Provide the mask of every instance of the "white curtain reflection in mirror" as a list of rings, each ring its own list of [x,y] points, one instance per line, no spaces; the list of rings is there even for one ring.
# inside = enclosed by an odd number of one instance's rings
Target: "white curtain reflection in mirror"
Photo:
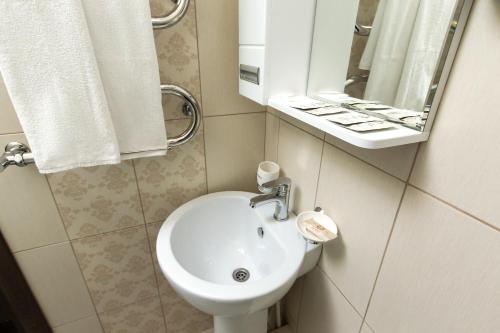
[[[361,69],[370,70],[370,74],[365,92],[365,99],[380,101],[385,104],[407,109],[418,110],[423,110],[427,95],[432,82],[457,1],[453,0],[380,0],[370,36],[359,66]]]

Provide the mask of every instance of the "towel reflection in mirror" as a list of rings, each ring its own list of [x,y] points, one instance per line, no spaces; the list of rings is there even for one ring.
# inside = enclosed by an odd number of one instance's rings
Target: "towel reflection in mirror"
[[[369,39],[359,65],[361,69],[370,70],[370,74],[365,92],[364,99],[380,101],[385,104],[407,109],[418,110],[423,110],[427,95],[433,79],[457,2],[456,0],[381,0],[379,4]]]

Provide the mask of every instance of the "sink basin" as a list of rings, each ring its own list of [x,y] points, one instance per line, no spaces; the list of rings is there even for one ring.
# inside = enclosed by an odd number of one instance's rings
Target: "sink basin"
[[[278,222],[273,219],[274,204],[269,204],[253,209],[249,206],[249,200],[256,194],[245,192],[221,192],[202,196],[185,204],[172,213],[161,227],[157,240],[157,253],[159,264],[163,273],[175,290],[190,303],[202,311],[214,315],[214,333],[223,333],[266,332],[267,308],[283,297],[293,284],[301,267],[308,246],[295,227],[295,218],[293,214],[286,222]]]

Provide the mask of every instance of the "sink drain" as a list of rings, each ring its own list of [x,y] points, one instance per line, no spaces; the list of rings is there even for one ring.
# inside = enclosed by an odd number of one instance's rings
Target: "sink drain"
[[[232,275],[234,280],[238,282],[244,282],[248,280],[250,276],[250,272],[246,269],[242,268],[237,268],[239,269],[234,270]]]

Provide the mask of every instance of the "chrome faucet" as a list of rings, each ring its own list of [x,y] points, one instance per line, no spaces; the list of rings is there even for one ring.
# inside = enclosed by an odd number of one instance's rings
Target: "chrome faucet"
[[[276,204],[274,215],[274,219],[278,221],[284,221],[288,219],[288,213],[290,192],[291,182],[290,178],[286,177],[282,177],[272,181],[265,183],[261,186],[264,189],[271,190],[270,194],[265,194],[256,196],[250,199],[250,207],[254,208],[261,205],[270,203],[275,202]]]

